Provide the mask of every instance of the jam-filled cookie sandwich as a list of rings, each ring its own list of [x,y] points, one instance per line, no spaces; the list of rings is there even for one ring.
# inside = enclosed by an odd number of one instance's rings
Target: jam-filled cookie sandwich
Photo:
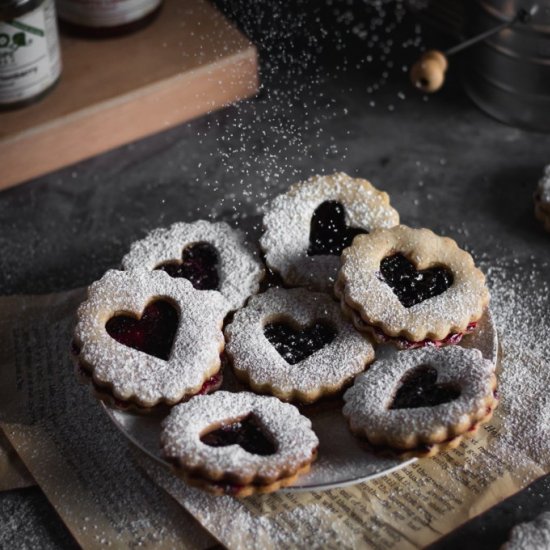
[[[200,395],[185,403],[175,406],[163,423],[161,438],[162,453],[174,466],[176,473],[184,478],[188,483],[213,493],[243,497],[258,493],[268,493],[295,483],[298,476],[308,471],[317,454],[318,438],[312,430],[310,420],[301,414],[293,405],[282,402],[274,397],[262,396],[246,392],[234,393],[220,391],[210,395]]]
[[[87,299],[78,309],[72,347],[72,353],[80,369],[90,378],[100,397],[122,407],[134,406],[147,410],[160,405],[170,406],[196,395],[217,389],[221,385],[220,354],[224,348],[222,325],[229,304],[218,291],[197,292],[188,280],[176,280],[163,271],[146,272],[111,271],[89,287]]]
[[[256,392],[274,395],[282,400],[308,404],[327,396],[339,393],[374,360],[374,350],[369,341],[354,329],[353,325],[344,319],[338,304],[328,294],[309,291],[303,288],[289,289],[273,288],[250,299],[246,307],[236,312],[232,322],[225,328],[226,342],[226,352],[232,363],[236,376]]]
[[[489,294],[483,273],[476,267],[470,254],[460,248],[452,239],[439,236],[427,229],[414,229],[402,225],[387,229],[377,230],[367,235],[361,235],[342,253],[341,266],[335,286],[335,294],[340,299],[342,309],[353,321],[358,330],[369,333],[380,343],[390,342],[403,349],[411,349],[429,345],[439,347],[460,342],[463,336],[475,330],[488,305]]]
[[[164,271],[177,281],[186,280],[190,281],[196,290],[220,292],[228,302],[229,309],[234,310],[242,306],[249,296],[258,292],[265,270],[256,252],[246,244],[243,233],[223,222],[214,223],[203,220],[199,220],[192,223],[176,223],[169,227],[156,229],[143,239],[132,244],[130,250],[121,261],[123,269],[135,272],[159,270]]]
[[[342,172],[326,176],[315,176],[304,182],[293,185],[287,192],[275,198],[266,211],[263,222],[265,231],[260,241],[268,268],[280,275],[286,286],[305,286],[311,289],[327,291],[332,289],[339,266],[339,257],[343,249],[350,245],[356,235],[370,232],[375,229],[391,227],[399,223],[399,215],[391,205],[387,194],[378,190],[367,180],[350,177]]]
[[[352,432],[364,441],[370,449],[383,454],[404,458],[433,456],[439,452],[457,447],[464,437],[475,434],[479,425],[490,419],[497,404],[496,381],[493,363],[483,358],[481,351],[455,346],[439,349],[433,347],[399,352],[390,358],[377,361],[364,373],[357,377],[352,387],[344,395],[345,405],[343,411]]]

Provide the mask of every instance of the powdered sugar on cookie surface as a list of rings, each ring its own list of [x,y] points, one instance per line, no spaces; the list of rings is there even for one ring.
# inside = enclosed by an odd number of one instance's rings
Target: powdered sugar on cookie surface
[[[127,272],[111,270],[89,287],[87,300],[78,308],[78,324],[75,329],[75,342],[80,349],[78,359],[92,374],[94,381],[100,385],[109,387],[117,399],[132,400],[143,406],[153,406],[160,402],[172,404],[199,391],[205,381],[220,369],[220,354],[224,346],[222,327],[223,319],[228,308],[227,302],[220,293],[212,291],[196,291],[188,280],[174,280],[164,272]],[[164,360],[119,343],[107,333],[105,325],[114,316],[121,313],[135,315],[138,319],[147,305],[159,298],[172,302],[180,313],[178,327],[168,360]]]
[[[391,358],[377,361],[364,373],[357,377],[353,386],[344,395],[345,405],[342,413],[348,418],[352,430],[365,436],[374,444],[387,443],[399,443],[413,447],[419,444],[445,440],[464,432],[478,420],[487,415],[486,407],[492,400],[494,363],[483,358],[481,351],[452,346],[439,350],[432,348],[398,352]],[[434,406],[398,409],[391,408],[396,393],[404,377],[413,370],[424,365],[432,366],[437,372],[437,384],[452,385],[460,390],[460,395],[449,402]]]
[[[222,391],[206,396],[198,396],[186,403],[174,407],[164,423],[161,438],[163,453],[166,457],[173,459],[187,472],[202,471],[209,479],[216,480],[231,476],[250,482],[257,480],[264,483],[268,483],[292,474],[299,468],[312,461],[319,442],[311,427],[311,421],[301,414],[295,406],[281,402],[276,397],[260,396],[247,392],[233,393]],[[236,445],[213,447],[201,442],[201,435],[211,427],[217,427],[245,417],[250,414],[255,416],[272,439],[276,446],[276,452],[268,456],[253,454]]]
[[[228,340],[227,351],[232,358],[234,367],[238,375],[252,383],[253,387],[289,400],[296,399],[311,402],[326,394],[336,392],[349,380],[364,369],[374,359],[374,350],[369,341],[356,331],[350,323],[344,320],[338,305],[329,295],[300,289],[289,290],[277,288],[251,298],[246,307],[236,313],[232,322],[224,331]],[[328,322],[337,332],[332,341],[297,364],[289,364],[264,335],[264,325],[274,321],[283,321],[304,328],[320,321]]]
[[[143,270],[150,271],[169,261],[181,261],[183,251],[187,246],[198,243],[207,243],[215,247],[219,260],[218,268],[220,282],[219,291],[227,300],[232,310],[241,307],[247,298],[258,291],[260,282],[264,276],[264,269],[256,253],[245,242],[243,233],[224,222],[215,223],[201,220],[190,223],[177,222],[170,227],[156,229],[143,239],[134,243],[122,261],[123,269],[137,271]]]
[[[297,286],[305,286],[318,290],[330,290],[334,284],[339,264],[339,257],[335,255],[308,255],[310,240],[311,219],[317,207],[326,201],[338,201],[345,209],[346,225],[371,231],[376,228],[393,226],[399,223],[399,216],[396,210],[390,206],[388,195],[376,189],[366,180],[352,178],[342,172],[329,176],[315,176],[304,182],[294,185],[285,193],[275,198],[268,207],[264,217],[265,232],[260,241],[268,266],[281,275],[287,284]]]

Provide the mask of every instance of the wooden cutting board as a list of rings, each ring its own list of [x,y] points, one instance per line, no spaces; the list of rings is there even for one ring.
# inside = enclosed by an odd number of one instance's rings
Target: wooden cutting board
[[[254,46],[213,7],[204,0],[165,0],[165,4],[157,19],[145,29],[128,36],[104,40],[62,38],[63,71],[61,79],[55,90],[39,103],[16,111],[0,112],[0,189],[6,188],[145,136],[174,126],[195,117],[256,93],[258,88],[257,52]]]

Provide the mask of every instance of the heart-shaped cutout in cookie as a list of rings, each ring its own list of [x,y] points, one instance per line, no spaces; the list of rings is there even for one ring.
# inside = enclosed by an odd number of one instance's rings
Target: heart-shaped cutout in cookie
[[[350,246],[353,240],[356,235],[368,233],[368,231],[360,228],[347,226],[345,218],[345,210],[342,204],[336,201],[326,201],[317,207],[311,219],[308,254],[309,256],[318,255],[335,255],[339,256],[346,247]]]
[[[264,456],[272,455],[276,452],[277,448],[275,444],[272,440],[264,431],[260,421],[252,414],[241,419],[222,426],[206,433],[201,436],[201,441],[207,445],[214,447],[223,447],[236,444],[240,446],[249,453]]]
[[[219,290],[218,254],[214,246],[208,243],[202,242],[189,245],[183,249],[181,261],[166,262],[156,267],[156,269],[166,271],[171,277],[188,279],[196,290]]]
[[[389,409],[407,409],[425,407],[431,407],[450,402],[456,399],[460,396],[460,389],[455,385],[451,383],[441,384],[437,383],[438,374],[436,369],[428,365],[420,365],[405,375],[401,382]]]
[[[105,327],[108,334],[118,342],[129,347],[164,360],[168,361],[178,326],[179,318],[177,308],[166,300],[157,300],[147,305],[140,319],[129,315],[115,315],[106,323]]]
[[[405,308],[409,308],[421,302],[439,295],[446,291],[453,284],[453,274],[444,267],[435,267],[419,271],[404,255],[398,253],[383,259],[380,264],[381,277],[391,288]]]
[[[318,321],[309,326],[302,329],[294,328],[290,323],[284,322],[275,322],[264,325],[264,334],[267,339],[275,348],[285,361],[292,365],[299,363],[314,353],[332,342],[336,336],[336,331],[328,322]]]

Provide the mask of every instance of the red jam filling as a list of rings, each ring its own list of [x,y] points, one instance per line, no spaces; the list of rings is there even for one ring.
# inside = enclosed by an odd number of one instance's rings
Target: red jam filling
[[[182,261],[169,262],[159,265],[156,269],[166,271],[171,277],[178,278],[184,278],[189,280],[195,289],[202,290],[219,290],[218,257],[217,250],[211,244],[203,242],[199,242],[186,247],[182,253]]]
[[[465,332],[459,333],[452,333],[443,339],[441,340],[435,340],[427,339],[417,342],[408,340],[401,337],[394,338],[387,335],[378,327],[372,327],[376,337],[380,342],[385,343],[392,341],[396,341],[401,348],[406,349],[415,349],[429,346],[433,346],[438,348],[448,345],[454,345],[459,343],[465,335],[474,332],[477,326],[477,322],[471,322],[466,328]]]
[[[380,278],[387,283],[405,308],[409,308],[419,303],[443,293],[453,284],[453,274],[443,267],[435,267],[423,270],[417,270],[414,264],[403,255],[399,253],[383,259],[380,264]]]
[[[276,446],[272,439],[265,434],[261,424],[253,414],[249,415],[241,419],[206,433],[201,436],[201,441],[207,445],[214,447],[223,447],[236,444],[240,446],[249,453],[264,456],[272,455],[277,451]]]
[[[264,330],[264,335],[277,351],[289,364],[293,365],[302,361],[334,340],[336,336],[336,332],[332,325],[325,322],[319,321],[301,330],[295,330],[290,324],[282,322],[272,323],[265,325]]]
[[[320,255],[334,255],[339,256],[346,247],[350,246],[353,240],[356,235],[368,233],[365,229],[347,226],[345,219],[345,210],[342,204],[336,201],[326,201],[317,207],[311,219],[310,232],[310,243],[307,253],[309,256]]]
[[[146,307],[140,319],[127,315],[117,315],[108,320],[105,327],[109,335],[118,342],[129,347],[164,360],[168,360],[177,330],[179,317],[178,311],[172,304],[165,300],[156,300]]]
[[[423,407],[431,407],[450,402],[456,399],[460,396],[460,389],[452,383],[442,384],[437,383],[438,374],[436,369],[428,365],[420,365],[405,375],[402,380],[389,409],[407,409]]]

